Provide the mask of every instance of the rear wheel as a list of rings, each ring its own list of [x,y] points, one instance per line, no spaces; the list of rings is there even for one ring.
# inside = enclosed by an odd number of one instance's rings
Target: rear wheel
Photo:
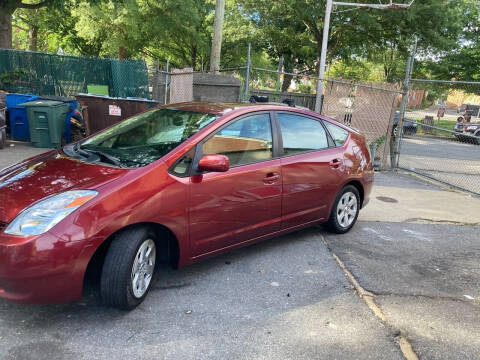
[[[148,228],[133,228],[125,231],[116,236],[108,250],[102,270],[101,283],[101,293],[104,303],[111,306],[125,310],[132,310],[144,300],[149,290],[154,274],[156,259],[156,234]]]
[[[354,225],[358,217],[360,206],[360,197],[357,188],[352,185],[346,185],[339,193],[336,198],[332,208],[328,223],[327,224],[330,231],[341,234],[349,231]]]

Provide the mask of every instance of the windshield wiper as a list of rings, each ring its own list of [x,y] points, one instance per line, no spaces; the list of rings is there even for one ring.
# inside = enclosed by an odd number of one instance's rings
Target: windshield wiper
[[[146,163],[129,159],[120,159],[116,157],[98,150],[96,150],[88,148],[83,148],[80,146],[76,146],[75,150],[79,153],[88,157],[92,154],[94,154],[100,157],[101,158],[106,159],[109,163],[113,163],[111,164],[124,168],[129,166],[123,166],[123,162],[128,162],[136,164],[142,166],[146,165]]]
[[[124,167],[122,164],[121,160],[111,155],[105,153],[98,150],[87,149],[83,148],[83,149],[79,146],[75,149],[81,154],[85,154],[89,155],[89,153],[98,155],[99,157],[104,159],[108,162],[112,164],[120,167]]]

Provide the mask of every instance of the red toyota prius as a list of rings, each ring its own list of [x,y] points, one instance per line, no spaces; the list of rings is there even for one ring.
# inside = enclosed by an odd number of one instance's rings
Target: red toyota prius
[[[149,289],[156,264],[167,261],[174,267],[181,267],[206,257],[318,223],[327,223],[330,230],[341,234],[349,231],[355,223],[360,209],[367,203],[373,181],[373,168],[364,137],[354,130],[310,111],[281,105],[198,103],[191,102],[158,107],[125,120],[82,141],[35,157],[0,171],[0,297],[21,303],[57,303],[81,299],[85,274],[97,267],[102,299],[107,305],[131,310],[143,301]]]

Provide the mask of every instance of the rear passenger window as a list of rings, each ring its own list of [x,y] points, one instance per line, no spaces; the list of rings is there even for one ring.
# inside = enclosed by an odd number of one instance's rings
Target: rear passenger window
[[[319,121],[299,115],[283,113],[278,113],[277,115],[281,130],[283,142],[284,154],[290,155],[314,150],[318,150],[328,148],[328,141],[326,132],[322,125]]]
[[[334,140],[337,146],[342,146],[345,142],[348,136],[348,131],[327,121],[323,121],[326,126],[330,134]]]

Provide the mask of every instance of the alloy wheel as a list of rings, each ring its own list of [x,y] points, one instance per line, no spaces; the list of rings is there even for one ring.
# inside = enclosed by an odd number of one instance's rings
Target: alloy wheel
[[[336,214],[338,223],[344,228],[348,227],[352,224],[356,217],[358,210],[357,198],[353,192],[346,192],[341,198],[339,202],[338,202]]]
[[[133,294],[136,298],[141,298],[148,290],[154,272],[156,256],[156,249],[155,242],[150,239],[146,239],[141,245],[138,250],[133,265],[131,275],[131,282]]]

